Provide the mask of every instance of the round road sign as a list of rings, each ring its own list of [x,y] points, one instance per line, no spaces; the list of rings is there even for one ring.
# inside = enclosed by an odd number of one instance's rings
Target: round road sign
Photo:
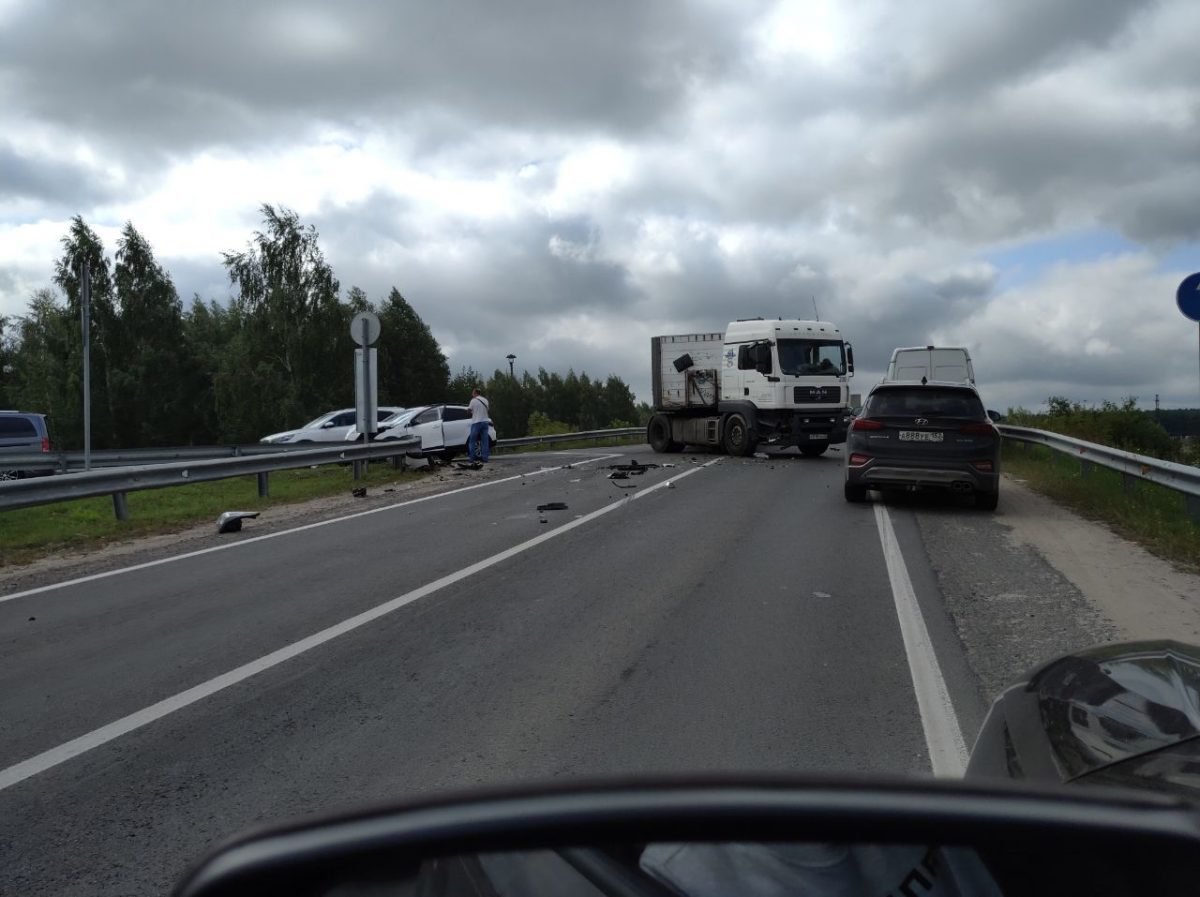
[[[371,312],[361,312],[355,316],[351,323],[350,332],[352,337],[359,346],[370,346],[378,339],[381,327],[379,317]],[[366,325],[366,342],[363,337],[364,321]]]
[[[1193,321],[1200,322],[1200,273],[1194,273],[1183,280],[1177,291],[1177,304],[1183,315]]]

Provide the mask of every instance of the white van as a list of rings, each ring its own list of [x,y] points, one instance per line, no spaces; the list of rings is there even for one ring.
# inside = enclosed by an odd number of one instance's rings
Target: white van
[[[899,348],[893,350],[885,381],[918,381],[924,378],[928,381],[966,383],[975,384],[975,374],[970,356],[966,348],[926,346]]]

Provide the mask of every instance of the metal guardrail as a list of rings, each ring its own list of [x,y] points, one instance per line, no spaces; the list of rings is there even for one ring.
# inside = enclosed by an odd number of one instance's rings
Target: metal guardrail
[[[498,440],[495,447],[499,450],[528,446],[560,444],[560,443],[645,436],[647,430],[643,427],[624,428],[584,431],[573,433],[535,436]]]
[[[31,453],[0,456],[0,469],[56,472],[60,475],[0,482],[0,511],[111,494],[117,519],[128,519],[126,493],[255,474],[260,497],[269,496],[269,472],[340,462],[353,462],[356,480],[360,475],[360,465],[366,461],[390,458],[399,465],[408,452],[421,444],[416,436],[374,441],[367,445],[342,443],[290,445],[282,444],[262,444],[97,451],[92,453],[93,470],[82,471],[83,452]],[[641,436],[646,430],[636,427],[498,440],[497,449]]]
[[[1185,496],[1187,512],[1194,519],[1200,520],[1200,468],[1162,460],[1037,429],[1002,424],[996,426],[1004,438],[1024,443],[1040,444],[1062,453],[1079,457],[1084,475],[1088,473],[1093,464],[1121,472],[1127,490],[1132,489],[1138,480],[1152,482],[1181,493]]]
[[[345,447],[355,443],[260,443],[206,446],[192,446],[134,449],[92,450],[91,459],[92,468],[128,467],[163,463],[267,455],[334,447]],[[62,473],[83,470],[84,454],[80,451],[45,452],[0,455],[0,470],[49,471]],[[636,427],[498,440],[497,449],[535,445],[549,445],[564,442],[596,440],[639,436],[645,434],[645,428]]]
[[[355,478],[359,478],[362,462],[392,458],[401,463],[406,451],[420,444],[416,436],[365,445],[339,445],[262,453],[218,459],[208,458],[159,464],[126,466],[4,482],[0,483],[0,511],[111,494],[117,519],[127,519],[126,493],[223,479],[254,474],[258,476],[259,495],[265,497],[269,494],[268,474],[273,471],[344,462],[353,462]]]
[[[93,468],[125,467],[181,461],[192,461],[276,454],[285,452],[308,451],[320,448],[345,447],[354,443],[337,442],[333,443],[269,444],[260,443],[206,446],[191,446],[133,449],[92,450],[91,463]],[[0,454],[0,470],[47,470],[64,473],[83,469],[85,454],[81,451],[60,451],[45,453]]]

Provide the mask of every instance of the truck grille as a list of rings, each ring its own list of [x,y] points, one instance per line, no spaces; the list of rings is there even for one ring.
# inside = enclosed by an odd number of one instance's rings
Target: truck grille
[[[842,400],[840,387],[834,386],[808,387],[804,386],[795,386],[794,391],[794,404],[828,403],[838,403]]]

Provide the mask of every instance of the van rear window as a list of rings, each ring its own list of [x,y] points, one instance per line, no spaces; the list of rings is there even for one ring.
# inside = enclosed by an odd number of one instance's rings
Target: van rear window
[[[28,418],[13,416],[11,417],[0,417],[0,438],[13,438],[24,437],[37,438],[39,434],[32,422]]]

